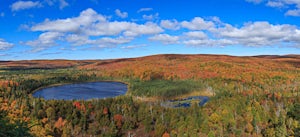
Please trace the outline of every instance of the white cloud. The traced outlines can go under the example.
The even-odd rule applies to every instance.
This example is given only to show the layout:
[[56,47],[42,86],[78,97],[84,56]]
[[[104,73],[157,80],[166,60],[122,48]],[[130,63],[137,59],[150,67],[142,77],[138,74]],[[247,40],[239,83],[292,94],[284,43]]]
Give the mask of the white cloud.
[[45,40],[44,36],[42,35],[36,40],[25,42],[25,44],[34,47],[37,45],[41,45],[39,50],[47,49],[46,48],[56,44],[56,40],[61,40],[61,41],[70,43],[75,46],[87,45],[91,45],[103,47],[111,47],[128,43],[132,41],[136,37],[143,35],[151,35],[158,34],[164,31],[162,28],[155,23],[151,22],[147,22],[143,24],[138,24],[133,22],[121,21],[110,21],[106,19],[106,17],[98,13],[92,9],[88,9],[81,12],[79,16],[70,18],[53,20],[46,19],[44,22],[37,24],[31,27],[31,31],[38,31],[43,32],[44,35],[56,34],[60,34],[60,35],[51,39],[50,38]]
[[[103,37],[95,39],[92,39],[84,38],[84,36],[74,36],[78,38],[67,38],[70,43],[76,46],[87,45],[93,46],[93,48],[91,49],[98,48],[111,48],[115,47],[119,45],[126,44],[130,43],[133,39],[134,38],[122,37],[124,36],[114,37]],[[74,40],[77,39],[76,41]],[[73,35],[72,37],[74,37]]]
[[142,8],[137,11],[138,13],[148,11],[152,11],[154,9],[152,8]]
[[104,22],[95,24],[84,30],[84,33],[88,35],[97,36],[101,36],[105,35],[108,36],[112,35],[113,36],[118,35],[122,33],[126,36],[131,37],[133,37],[143,35],[148,35],[160,33],[164,30],[161,28],[156,24],[150,22],[143,24],[138,24],[130,22],[119,22],[115,21],[113,22]]
[[157,34],[163,32],[164,30],[156,24],[151,22],[147,22],[147,23],[139,25],[134,23],[132,23],[131,27],[126,31],[124,33],[125,36],[133,37],[143,35],[148,35]]
[[285,12],[286,10],[285,15],[288,16],[300,16],[300,0],[271,0],[265,1],[267,0],[247,0],[245,1],[256,3],[256,4],[263,3],[267,6],[277,8],[284,8]]
[[190,32],[183,33],[185,34],[183,35],[190,39],[205,39],[209,37],[203,32],[201,31],[192,31]]
[[33,47],[35,52],[43,50],[53,46],[57,46],[58,45],[57,42],[59,40],[68,42],[75,46],[90,45],[91,45],[104,48],[109,47],[113,47],[117,45],[125,44],[130,42],[134,38],[126,38],[121,36],[113,38],[111,37],[103,37],[99,38],[91,39],[87,36],[72,34],[70,34],[66,36],[62,33],[52,32],[45,32],[47,33],[42,33],[37,40],[31,41],[26,42],[25,44]]
[[59,6],[60,9],[62,9],[68,6],[69,4],[64,0],[59,0],[60,5]]
[[104,16],[100,14],[97,14],[94,10],[90,9],[88,9],[81,12],[79,17],[70,18],[64,19],[60,19],[52,21],[47,20],[42,23],[36,25],[31,28],[32,31],[51,31],[69,33],[77,33],[86,35],[91,36],[102,36],[107,35],[105,36],[114,35],[118,35],[124,31],[124,35],[129,36],[134,36],[154,34],[160,33],[164,30],[161,28],[156,24],[150,22],[143,24],[138,24],[130,22],[121,21],[121,22],[116,21],[110,22],[108,22]]
[[183,44],[191,46],[223,46],[221,47],[231,45],[236,45],[237,43],[233,41],[226,39],[201,39],[203,40],[197,39],[191,39],[193,40],[189,40],[183,41]]
[[[224,23],[220,26],[214,25],[206,25],[210,27],[196,28],[203,31],[192,31],[184,32],[182,36],[183,40],[184,41],[180,42],[186,45],[197,46],[212,46],[216,45],[221,46],[232,45],[255,46],[283,46],[287,45],[296,47],[300,41],[300,30],[295,26],[287,24],[275,25],[268,22],[252,22],[244,24],[242,27],[235,27],[229,24]],[[195,30],[197,29],[191,25],[189,29],[191,30]],[[196,24],[191,21],[190,24]],[[208,22],[206,21],[200,21],[203,22]]]
[[217,36],[216,38],[229,40],[234,41],[239,45],[250,46],[272,46],[276,45],[280,46],[290,44],[294,45],[295,44],[299,42],[300,42],[300,30],[295,26],[290,25],[286,24],[278,25],[274,25],[267,22],[254,22],[252,23],[248,23],[241,27],[242,28],[237,28],[227,24],[222,28],[218,28],[214,31],[212,33]]
[[76,46],[79,46],[89,44],[91,43],[91,41],[88,36],[82,35],[72,34],[70,34],[66,36],[66,40],[70,43],[71,43]]
[[138,45],[132,45],[126,46],[122,46],[121,49],[134,49],[144,47],[148,45],[144,44],[140,44]]
[[266,5],[270,7],[274,7],[279,8],[284,7],[284,3],[283,3],[279,1],[268,1]]
[[7,42],[3,39],[0,38],[0,50],[5,50],[10,48],[14,46],[14,44]]
[[128,17],[128,13],[126,12],[122,12],[118,9],[115,10],[116,15],[120,17],[121,18],[127,18]]
[[[81,12],[79,16],[70,18],[51,20],[46,20],[31,27],[31,31],[43,32],[36,40],[25,42],[25,44],[35,48],[36,51],[48,48],[57,45],[59,41],[75,46],[81,46],[85,45],[95,47],[115,47],[119,45],[125,47],[125,44],[129,44],[134,40],[146,35],[149,41],[158,41],[164,44],[182,44],[192,46],[226,46],[231,45],[254,46],[268,46],[279,45],[277,46],[287,45],[296,47],[300,41],[300,30],[295,26],[287,24],[275,25],[268,22],[249,22],[240,27],[236,27],[222,22],[218,17],[212,17],[205,20],[200,17],[196,17],[189,21],[165,20],[157,21],[158,23],[153,22],[139,23],[127,21],[112,21],[105,16],[98,13],[92,9],[88,9]],[[173,30],[171,34],[162,28]]]
[[215,27],[215,24],[211,21],[206,21],[200,17],[195,17],[192,21],[188,22],[189,21],[185,21],[181,22],[181,26],[190,30],[208,30]]
[[18,1],[16,2],[11,5],[11,9],[12,11],[16,11],[28,9],[41,7],[43,5],[38,1],[35,2],[31,1]]
[[157,12],[156,14],[146,15],[141,16],[143,17],[143,19],[147,20],[151,20],[158,19],[159,15]]
[[112,47],[118,45],[129,43],[132,39],[133,38],[127,38],[120,36],[121,37],[114,38],[108,37],[104,37],[96,40],[92,40],[91,43],[91,44],[96,45],[102,46],[105,47]]
[[179,42],[179,37],[177,36],[173,36],[166,34],[159,34],[154,36],[153,36],[148,39],[151,41],[159,41],[163,43],[164,44],[174,44]]
[[284,7],[293,6],[295,5],[299,10],[300,6],[300,1],[298,0],[269,0],[266,5],[272,7],[280,8]]
[[58,4],[60,9],[62,9],[70,5],[69,4],[69,3],[66,2],[66,0],[45,0],[43,1],[49,5],[50,6],[54,6],[52,5]]
[[223,37],[221,38],[226,38],[231,39],[238,42],[238,43],[242,45],[253,46],[263,46],[280,44],[283,42],[290,41],[290,42],[295,40],[290,39],[295,35],[295,31],[299,30],[294,26],[284,24],[282,25],[273,25],[267,22],[255,22],[253,23],[249,23],[244,25],[243,27],[239,28],[232,27],[232,26],[227,24],[224,28],[219,28],[216,32],[217,35]]
[[116,21],[112,22],[103,22],[92,24],[92,25],[85,28],[85,30],[83,30],[84,34],[94,36],[102,36],[107,35],[105,36],[114,35],[118,35],[122,32],[131,28],[131,26],[135,23],[125,22],[119,22]]
[[224,24],[219,17],[213,16],[208,18],[213,22],[214,22],[215,25],[224,25]]
[[161,27],[172,30],[176,30],[180,29],[180,25],[178,21],[174,19],[172,20],[161,20],[160,25]]
[[245,1],[257,4],[261,3],[263,0],[247,0]]
[[106,21],[106,18],[102,15],[98,14],[92,9],[88,9],[81,12],[79,17],[63,19],[59,19],[54,21],[51,21],[47,20],[42,23],[36,25],[31,28],[33,32],[34,31],[47,31],[66,32],[74,32],[78,33],[82,30],[79,30],[83,27],[86,27],[91,25],[94,23],[98,22],[102,22]]
[[294,10],[288,10],[285,14],[285,15],[290,16],[300,16],[300,9],[296,9]]
[[56,46],[57,44],[57,42],[56,41],[60,39],[63,35],[62,33],[56,32],[47,32],[40,34],[38,39],[33,41],[29,41],[24,44],[34,47],[34,48],[38,50],[35,51],[39,51],[49,47]]

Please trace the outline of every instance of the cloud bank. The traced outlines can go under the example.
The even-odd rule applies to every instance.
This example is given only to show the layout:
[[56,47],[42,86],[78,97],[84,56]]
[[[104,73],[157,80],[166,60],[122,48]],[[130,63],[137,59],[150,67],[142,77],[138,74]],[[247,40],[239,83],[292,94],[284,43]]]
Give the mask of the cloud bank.
[[[223,22],[217,17],[206,18],[199,17],[195,17],[189,20],[185,20],[179,21],[175,19],[166,20],[159,20],[155,22],[150,21],[146,21],[143,23],[138,23],[131,21],[120,21],[112,20],[106,16],[98,13],[90,8],[85,10],[84,10],[76,17],[52,20],[47,19],[30,27],[30,31],[41,33],[37,39],[25,42],[24,43],[37,51],[49,48],[53,46],[60,46],[59,42],[68,43],[74,46],[90,46],[104,48],[119,47],[126,47],[126,44],[131,44],[131,42],[144,36],[148,42],[159,42],[166,45],[175,44],[198,47],[196,46],[228,46],[237,45],[254,47],[271,46],[288,46],[299,47],[300,39],[300,31],[298,27],[290,24],[273,24],[264,21],[254,22],[248,22],[240,26],[236,26]],[[117,9],[115,12],[120,18],[128,18],[127,12],[123,12]]]

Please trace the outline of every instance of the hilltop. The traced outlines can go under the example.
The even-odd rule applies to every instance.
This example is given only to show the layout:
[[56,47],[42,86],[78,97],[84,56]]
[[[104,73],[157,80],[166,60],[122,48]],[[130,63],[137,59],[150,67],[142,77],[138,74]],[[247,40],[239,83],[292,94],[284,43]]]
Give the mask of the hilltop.
[[161,54],[157,55],[154,55],[141,57],[131,58],[110,59],[102,60],[68,60],[64,59],[44,60],[30,60],[8,61],[0,61],[0,68],[17,68],[21,69],[38,68],[46,68],[50,69],[57,68],[67,68],[71,67],[88,68],[96,69],[100,66],[106,66],[112,64],[135,62],[136,63],[144,61],[144,62],[155,61],[153,62],[168,61],[185,61],[189,62],[191,61],[195,61],[195,59],[200,59],[203,61],[219,61],[224,62],[241,63],[245,63],[253,61],[277,61],[286,63],[294,65],[299,65],[300,61],[300,55],[295,54],[287,55],[269,55],[247,56],[237,56],[223,55],[201,54]]
[[143,80],[164,79],[168,80],[175,79],[195,79],[218,78],[235,80],[244,82],[246,81],[250,82],[255,76],[256,80],[269,78],[278,76],[292,78],[298,77],[290,74],[292,71],[300,69],[300,55],[286,55],[282,56],[274,55],[246,56],[211,55],[200,54],[196,55],[172,54],[163,54],[161,55],[156,55],[134,58],[111,59],[103,60],[36,60],[14,61],[4,61],[0,62],[0,68],[5,69],[46,69],[69,68],[74,68],[80,70],[92,71],[99,76],[105,76],[117,78],[138,78]]

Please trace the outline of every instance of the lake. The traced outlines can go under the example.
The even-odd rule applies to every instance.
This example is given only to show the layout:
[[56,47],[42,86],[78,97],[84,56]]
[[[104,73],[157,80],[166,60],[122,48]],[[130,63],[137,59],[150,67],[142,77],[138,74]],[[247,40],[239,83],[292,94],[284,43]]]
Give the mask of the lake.
[[40,97],[45,99],[48,100],[52,99],[57,100],[75,100],[84,99],[82,100],[97,99],[110,98],[125,94],[126,93],[128,89],[126,84],[119,82],[88,82],[84,83],[68,84],[65,85],[55,86],[44,88],[38,90],[34,93],[33,94],[34,97]]

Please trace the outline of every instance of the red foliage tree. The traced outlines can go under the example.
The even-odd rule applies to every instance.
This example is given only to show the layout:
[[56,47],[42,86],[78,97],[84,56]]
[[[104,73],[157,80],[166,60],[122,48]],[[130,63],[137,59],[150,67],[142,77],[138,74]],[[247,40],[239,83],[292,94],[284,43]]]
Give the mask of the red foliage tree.
[[114,116],[114,121],[115,121],[118,128],[121,128],[122,126],[122,115],[118,114],[117,114],[115,115]]

